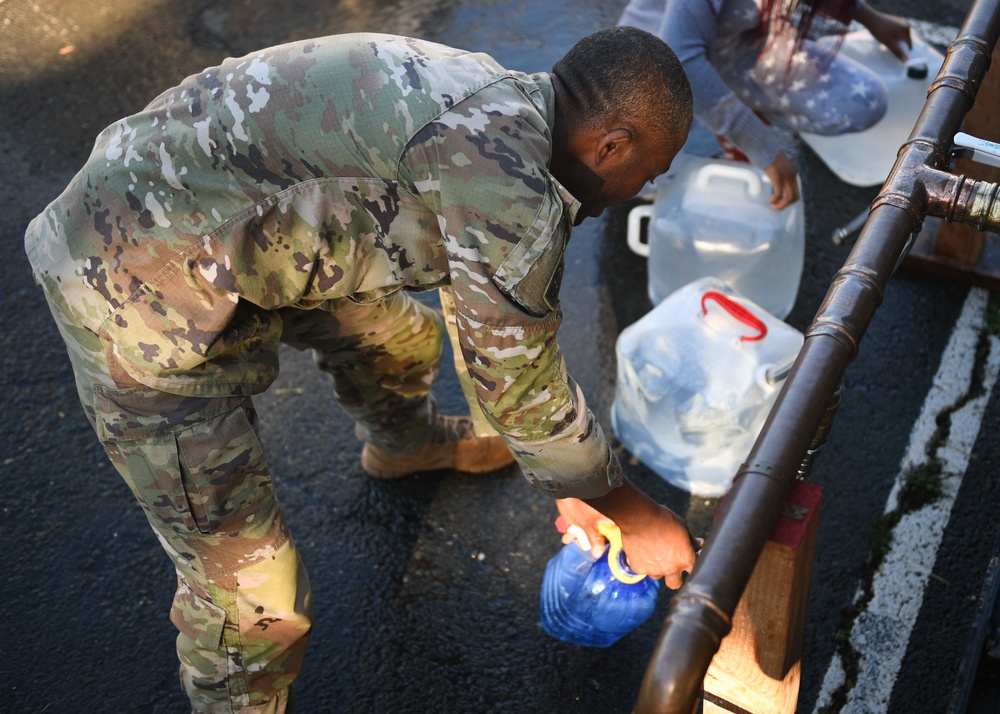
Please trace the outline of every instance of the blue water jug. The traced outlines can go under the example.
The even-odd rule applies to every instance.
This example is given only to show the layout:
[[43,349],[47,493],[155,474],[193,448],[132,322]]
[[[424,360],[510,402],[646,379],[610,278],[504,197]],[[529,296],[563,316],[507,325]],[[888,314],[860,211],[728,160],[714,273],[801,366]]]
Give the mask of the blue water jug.
[[598,524],[599,531],[608,539],[609,545],[598,559],[574,543],[567,544],[547,564],[543,579],[540,599],[541,625],[548,634],[563,641],[590,647],[608,647],[649,619],[655,608],[660,581],[631,571],[624,561],[620,531],[613,523]]

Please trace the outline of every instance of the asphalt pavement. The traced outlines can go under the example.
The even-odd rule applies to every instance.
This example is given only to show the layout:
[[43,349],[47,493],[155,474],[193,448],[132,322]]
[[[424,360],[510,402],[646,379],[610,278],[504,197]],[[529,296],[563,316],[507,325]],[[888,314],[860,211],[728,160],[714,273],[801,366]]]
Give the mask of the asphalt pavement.
[[[220,0],[128,2],[0,0],[0,238],[9,258],[1,263],[0,368],[0,468],[5,486],[0,523],[4,643],[0,650],[3,712],[183,712],[187,703],[178,686],[169,611],[175,576],[133,499],[105,457],[79,407],[66,353],[22,252],[23,228],[68,183],[103,126],[139,108],[179,79],[232,55],[302,37],[363,30],[408,34],[488,52],[510,68],[545,71],[581,36],[614,23],[624,3],[592,0],[397,0],[393,2]],[[310,572],[316,619],[306,664],[295,690],[301,712],[478,712],[607,714],[630,711],[670,600],[664,592],[652,620],[609,649],[587,649],[552,640],[538,626],[538,594],[544,565],[560,547],[550,500],[529,488],[516,468],[480,478],[445,472],[379,483],[362,474],[350,424],[307,355],[287,349],[277,383],[256,400],[278,493]],[[984,389],[990,350],[988,296],[978,295],[986,316],[969,328],[982,337],[968,383],[936,423],[944,430],[960,405],[981,397],[982,415],[931,563],[911,593],[921,598],[898,665],[871,700],[851,703],[849,690],[880,662],[865,658],[850,636],[865,615],[856,595],[877,578],[870,567],[889,501],[971,292],[969,286],[903,268],[897,272],[844,380],[844,403],[811,478],[825,489],[803,656],[799,711],[945,712],[956,699],[973,625],[981,611],[998,529],[1000,453],[992,438],[1000,424],[995,388]],[[606,427],[615,385],[614,338],[648,310],[646,262],[625,248],[625,206],[577,228],[570,244],[562,300],[566,316],[560,339],[571,371]],[[806,329],[852,246],[832,243],[830,233],[865,209],[878,190],[842,183],[794,135],[780,136],[801,172],[807,223],[806,260],[798,299],[787,323]],[[695,534],[708,537],[717,501],[689,497],[622,452],[628,474],[658,499],[688,517]],[[942,26],[959,26],[970,3],[963,0],[890,0],[881,9]],[[454,375],[447,370],[435,391],[446,412],[463,409]],[[847,676],[839,687],[825,687],[838,660]]]

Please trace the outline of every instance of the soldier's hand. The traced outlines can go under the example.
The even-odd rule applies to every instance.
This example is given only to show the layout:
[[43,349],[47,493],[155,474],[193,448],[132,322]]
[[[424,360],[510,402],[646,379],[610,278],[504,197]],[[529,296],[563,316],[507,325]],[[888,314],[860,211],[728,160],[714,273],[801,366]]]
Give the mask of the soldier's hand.
[[621,526],[623,547],[630,568],[636,572],[644,573],[655,578],[663,578],[666,586],[671,589],[679,589],[694,567],[696,558],[695,549],[700,547],[700,541],[693,539],[683,519],[665,507],[660,506],[654,518],[647,522],[627,528]]
[[635,572],[664,579],[667,586],[675,590],[682,585],[685,573],[690,573],[694,567],[696,542],[692,538],[683,519],[664,506],[659,504],[639,489],[627,478],[622,478],[622,484],[603,495],[586,499],[586,504],[599,513],[606,515],[621,530],[623,550],[630,566]]
[[[606,545],[606,538],[599,533],[596,525],[598,521],[609,519],[580,499],[569,498],[556,500],[557,509],[565,521],[567,526],[576,526],[582,529],[590,550],[595,557],[599,557]],[[581,545],[575,533],[568,531],[563,533],[562,540],[564,544],[576,542]]]

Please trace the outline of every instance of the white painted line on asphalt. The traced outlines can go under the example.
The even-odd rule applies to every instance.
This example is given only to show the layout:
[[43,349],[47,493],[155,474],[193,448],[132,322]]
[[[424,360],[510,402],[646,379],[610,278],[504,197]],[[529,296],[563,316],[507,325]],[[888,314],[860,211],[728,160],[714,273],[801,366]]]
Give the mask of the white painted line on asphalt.
[[[943,494],[933,503],[903,516],[893,531],[891,548],[874,577],[870,602],[853,624],[849,641],[860,658],[856,681],[841,712],[887,712],[895,681],[935,563],[938,549],[980,428],[982,417],[1000,368],[1000,340],[991,336],[981,395],[968,401],[951,414],[951,426],[946,442],[929,455],[928,448],[936,437],[938,415],[956,405],[970,389],[977,346],[989,295],[983,288],[972,288],[953,331],[919,417],[911,432],[909,447],[884,510],[888,514],[896,509],[904,473],[934,456],[942,462]],[[845,671],[839,654],[835,654],[825,676],[815,711],[819,712],[830,704],[832,694],[844,685]],[[859,586],[854,602],[863,594]]]

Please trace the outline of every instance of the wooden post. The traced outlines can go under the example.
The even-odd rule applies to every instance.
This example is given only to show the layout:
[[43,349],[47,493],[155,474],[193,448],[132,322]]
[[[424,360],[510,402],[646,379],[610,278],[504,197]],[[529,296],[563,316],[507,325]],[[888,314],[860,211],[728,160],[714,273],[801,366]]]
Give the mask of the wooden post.
[[[940,219],[928,217],[903,265],[945,277],[993,289],[1000,289],[1000,248],[997,244],[1000,237],[993,233],[984,233],[964,224],[944,222]],[[1000,43],[994,49],[990,66],[977,93],[976,102],[964,118],[963,131],[979,138],[1000,142],[1000,114],[995,109],[1000,99]],[[967,159],[956,159],[954,173],[993,183],[1000,182],[1000,168],[977,163]]]
[[800,664],[813,559],[818,528],[822,487],[806,481],[795,481],[782,516],[777,520],[734,614],[732,630],[724,639],[710,666],[704,684],[705,696],[703,714],[722,714],[728,712],[759,714],[793,714],[796,710],[800,680]]

